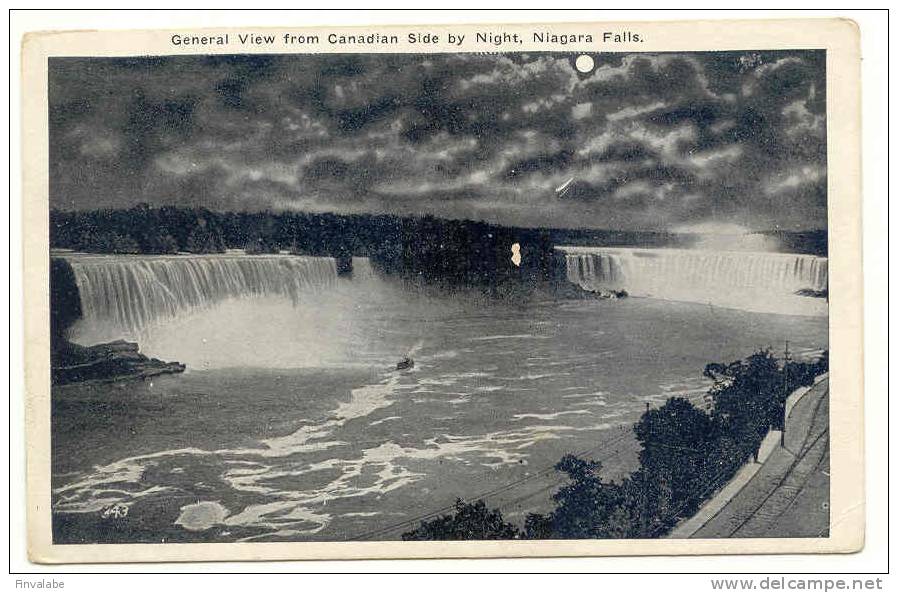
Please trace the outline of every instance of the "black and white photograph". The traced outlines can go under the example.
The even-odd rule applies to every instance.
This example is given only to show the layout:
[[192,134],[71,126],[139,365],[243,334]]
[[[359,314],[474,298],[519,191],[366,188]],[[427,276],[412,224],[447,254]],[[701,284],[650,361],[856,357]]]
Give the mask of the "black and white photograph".
[[864,542],[860,356],[858,177],[849,153],[859,137],[852,125],[852,31],[833,20],[805,23],[833,41],[773,43],[784,23],[753,45],[744,23],[725,44],[706,22],[694,34],[714,41],[683,44],[687,28],[670,25],[524,25],[206,29],[36,36],[23,45],[26,88],[38,90],[26,112],[29,205],[25,213],[29,555],[39,562],[464,557],[858,551]]
[[829,524],[827,189],[825,51],[618,53],[239,55],[50,59],[49,78],[52,413],[52,518],[54,543],[107,543],[637,538],[827,537]]

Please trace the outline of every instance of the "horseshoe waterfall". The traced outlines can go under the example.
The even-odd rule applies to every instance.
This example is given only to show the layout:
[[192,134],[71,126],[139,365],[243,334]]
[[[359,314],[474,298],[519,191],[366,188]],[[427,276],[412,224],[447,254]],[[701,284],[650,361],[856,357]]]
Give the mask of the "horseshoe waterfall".
[[824,292],[828,286],[828,258],[810,255],[766,252],[714,251],[674,249],[569,247],[557,247],[563,259],[564,270],[567,281],[589,292],[624,290],[631,296],[656,298],[668,300],[707,303],[734,308],[783,313],[826,314],[825,299],[796,295],[801,291]]

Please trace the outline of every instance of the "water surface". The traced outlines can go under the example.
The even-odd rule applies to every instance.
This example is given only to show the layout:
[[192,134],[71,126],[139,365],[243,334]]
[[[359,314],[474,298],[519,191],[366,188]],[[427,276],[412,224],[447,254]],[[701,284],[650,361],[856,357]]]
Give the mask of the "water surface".
[[[53,498],[56,541],[243,541],[396,538],[419,518],[449,506],[456,497],[482,497],[519,523],[526,512],[547,510],[559,477],[550,468],[565,452],[579,452],[603,461],[605,474],[613,479],[633,469],[635,454],[630,426],[649,405],[679,394],[699,404],[708,384],[700,374],[706,362],[736,360],[764,346],[782,352],[787,339],[792,353],[807,357],[827,347],[826,318],[776,315],[649,299],[562,301],[543,298],[512,302],[413,289],[363,270],[353,280],[342,278],[293,294],[229,298],[198,310],[182,311],[131,333],[147,354],[188,364],[188,372],[149,381],[54,388],[53,413]],[[73,329],[73,338],[87,343],[129,331],[92,319]],[[410,371],[395,371],[395,363],[410,351],[416,363]]]

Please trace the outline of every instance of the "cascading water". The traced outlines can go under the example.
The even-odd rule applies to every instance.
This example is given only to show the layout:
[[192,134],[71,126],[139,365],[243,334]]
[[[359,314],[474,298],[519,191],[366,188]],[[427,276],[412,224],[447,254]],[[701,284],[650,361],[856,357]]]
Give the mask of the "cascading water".
[[180,313],[193,309],[201,309],[229,299],[253,296],[290,298],[295,305],[304,293],[330,286],[337,281],[336,261],[332,258],[277,255],[249,255],[227,253],[211,255],[143,256],[68,255],[64,257],[72,267],[80,295],[84,322],[88,323],[102,321],[134,333],[155,322],[176,317]]
[[365,257],[352,257],[352,271],[351,276],[353,280],[370,280],[376,277],[376,274],[372,266],[369,258]]
[[[740,308],[778,312],[810,312],[815,315],[826,309],[824,300],[795,296],[796,291],[807,289],[822,291],[828,287],[828,262],[826,258],[809,255],[760,252],[714,251],[671,249],[566,247],[557,248],[564,255],[567,280],[588,291],[625,290],[631,295],[692,302],[705,302]],[[791,305],[800,305],[798,311]]]

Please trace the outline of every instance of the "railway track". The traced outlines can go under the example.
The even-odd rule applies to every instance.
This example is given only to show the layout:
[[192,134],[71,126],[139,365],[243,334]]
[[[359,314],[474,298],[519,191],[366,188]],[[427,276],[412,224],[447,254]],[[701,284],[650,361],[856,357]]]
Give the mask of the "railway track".
[[809,399],[799,414],[807,419],[807,430],[797,448],[782,447],[773,452],[762,468],[724,508],[692,536],[698,538],[809,537],[816,537],[828,531],[829,447],[829,394],[827,385],[820,393]]

